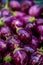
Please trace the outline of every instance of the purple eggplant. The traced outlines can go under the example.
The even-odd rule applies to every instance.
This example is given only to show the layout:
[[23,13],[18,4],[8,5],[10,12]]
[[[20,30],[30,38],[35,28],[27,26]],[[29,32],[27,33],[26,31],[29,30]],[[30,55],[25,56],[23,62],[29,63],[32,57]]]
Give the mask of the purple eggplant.
[[1,36],[2,38],[6,38],[10,36],[11,35],[11,31],[10,31],[9,27],[5,26],[1,28]]
[[32,37],[30,32],[28,32],[23,29],[17,29],[17,33],[19,37],[19,38],[23,43],[28,44],[29,44],[31,40],[31,36]]
[[11,15],[11,13],[8,6],[8,0],[6,0],[6,3],[4,7],[2,8],[1,15],[3,17]]
[[32,53],[34,54],[32,55],[30,60],[29,65],[43,65],[43,53],[38,52],[34,52],[36,53]]
[[33,48],[28,45],[24,45],[24,50],[27,52],[29,59],[31,56],[35,51]]
[[3,19],[4,23],[9,26],[10,26],[12,20],[17,18],[13,17],[15,16],[9,15],[11,16],[3,17]]
[[33,5],[33,2],[31,1],[26,1],[28,0],[24,1],[21,5],[21,11],[26,12],[27,13],[29,8]]
[[7,40],[8,46],[11,51],[15,49],[16,48],[20,47],[21,43],[22,42],[18,39],[12,37]]
[[43,35],[43,25],[38,25],[36,29],[38,34],[41,35]]
[[28,45],[35,50],[39,47],[40,43],[40,41],[34,36],[32,36],[32,39],[31,44]]
[[8,9],[4,9],[1,11],[1,15],[2,17],[6,16],[10,16],[11,14],[11,13]]
[[0,40],[0,53],[3,52],[5,52],[7,49],[7,44],[4,40]]
[[40,15],[40,9],[39,5],[33,5],[29,10],[29,14],[32,16],[36,17]]
[[16,31],[16,28],[19,27],[23,27],[23,22],[18,20],[12,20],[11,24],[11,28],[15,31]]
[[36,25],[35,23],[27,23],[25,27],[26,30],[32,29],[31,30],[35,29]]
[[37,19],[36,24],[37,25],[43,25],[43,19],[42,18],[38,18],[40,19]]
[[10,8],[14,10],[19,10],[20,8],[20,3],[17,1],[11,0],[9,4]]
[[18,48],[14,50],[12,57],[15,65],[27,65],[28,59],[28,57],[26,53],[23,49],[19,48]]

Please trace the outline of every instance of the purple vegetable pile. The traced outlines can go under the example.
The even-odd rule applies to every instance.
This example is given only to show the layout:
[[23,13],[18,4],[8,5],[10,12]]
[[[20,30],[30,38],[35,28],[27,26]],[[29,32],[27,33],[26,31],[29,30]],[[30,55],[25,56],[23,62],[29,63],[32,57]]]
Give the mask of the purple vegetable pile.
[[24,1],[24,2],[20,4],[18,1],[12,0],[8,3],[8,0],[6,0],[6,3],[4,7],[0,12],[0,65],[43,65],[43,7],[38,6],[40,5],[34,3],[34,1]]

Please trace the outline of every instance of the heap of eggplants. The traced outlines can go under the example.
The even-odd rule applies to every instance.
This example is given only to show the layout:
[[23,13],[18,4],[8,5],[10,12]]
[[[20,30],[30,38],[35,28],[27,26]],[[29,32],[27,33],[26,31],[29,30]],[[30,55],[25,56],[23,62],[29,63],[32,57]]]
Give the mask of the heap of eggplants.
[[6,3],[4,7],[0,12],[0,65],[43,65],[43,7],[41,7],[37,4],[33,2],[35,1],[24,1],[24,2],[20,4],[18,1],[14,0],[11,0],[8,4],[8,0],[6,0]]

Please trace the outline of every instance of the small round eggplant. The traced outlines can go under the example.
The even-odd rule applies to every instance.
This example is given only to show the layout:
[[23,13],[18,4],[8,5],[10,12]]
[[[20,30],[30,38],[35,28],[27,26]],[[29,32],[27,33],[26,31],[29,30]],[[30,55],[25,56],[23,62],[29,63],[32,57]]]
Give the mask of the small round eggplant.
[[32,53],[34,54],[32,55],[30,60],[29,65],[42,65],[43,64],[42,60],[43,62],[43,54],[42,54],[39,52],[34,52],[36,53]]
[[7,40],[8,46],[10,50],[11,51],[15,49],[16,48],[20,47],[21,43],[19,39],[16,39],[12,37]]
[[41,35],[43,35],[43,25],[38,25],[36,29],[38,34]]
[[3,20],[6,25],[10,26],[10,23],[14,17],[12,16],[6,16],[8,17],[3,17]]
[[11,12],[7,9],[3,9],[1,12],[1,16],[3,17],[11,15]]
[[19,20],[12,20],[11,24],[11,28],[15,31],[16,31],[16,28],[19,27],[23,27],[23,22]]
[[32,37],[30,32],[28,32],[23,29],[19,29],[21,28],[17,29],[17,33],[20,40],[26,44],[29,44],[31,40]]
[[36,24],[37,25],[43,25],[43,19],[42,18],[38,18],[40,19],[37,19]]
[[9,3],[10,8],[14,10],[19,10],[20,8],[20,3],[17,1],[11,0]]
[[11,31],[10,31],[9,27],[5,26],[1,28],[1,36],[2,38],[6,38],[10,36],[11,35]]
[[33,5],[33,2],[31,1],[26,1],[28,0],[24,1],[21,5],[21,11],[26,12],[27,13],[29,8]]
[[31,55],[36,51],[28,45],[24,45],[23,49],[24,47],[24,49],[27,53],[29,58],[31,57]]
[[28,57],[26,53],[23,49],[19,48],[18,48],[14,50],[12,57],[15,65],[27,65],[28,59]]
[[35,50],[39,47],[40,43],[38,39],[34,36],[32,36],[32,39],[31,44],[28,45]]
[[3,18],[4,23],[8,26],[10,26],[10,24],[13,18],[14,20],[15,18],[15,17],[11,15],[10,16],[4,17]]
[[31,30],[35,29],[36,25],[35,23],[27,23],[25,27],[26,30],[32,29]]
[[40,15],[40,9],[39,5],[33,5],[29,10],[29,14],[32,16],[36,17]]

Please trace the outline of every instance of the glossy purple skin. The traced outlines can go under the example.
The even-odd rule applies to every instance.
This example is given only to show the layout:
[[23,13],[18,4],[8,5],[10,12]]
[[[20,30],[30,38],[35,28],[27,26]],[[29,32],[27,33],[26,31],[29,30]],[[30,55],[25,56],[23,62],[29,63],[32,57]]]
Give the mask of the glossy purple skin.
[[40,12],[40,8],[39,5],[35,5],[33,6],[29,9],[29,13],[31,16],[35,16],[35,17],[39,16]]
[[24,1],[21,5],[21,11],[26,12],[27,13],[29,8],[33,5],[33,2],[31,1],[26,1],[28,0]]
[[14,64],[8,63],[3,63],[3,65],[12,65]]
[[10,37],[12,38],[10,38],[7,40],[8,46],[10,50],[11,51],[15,49],[16,48],[20,47],[21,43],[19,39],[17,39]]
[[12,57],[15,65],[27,65],[28,59],[28,57],[25,51],[23,50],[20,50],[16,51],[15,54],[14,52]]
[[40,44],[38,39],[34,36],[32,36],[32,39],[31,44],[28,45],[35,50],[39,47],[39,43]]
[[41,53],[35,52],[31,57],[29,64],[30,65],[41,65],[43,60],[43,55],[39,54]]
[[24,16],[23,19],[24,23],[26,24],[28,21],[30,16]]
[[37,30],[38,34],[43,35],[43,25],[39,25],[38,27],[37,25]]
[[6,27],[2,27],[1,30],[1,37],[4,37],[5,38],[10,36],[11,34],[9,27],[5,26]]
[[31,56],[35,51],[33,48],[29,47],[29,45],[24,45],[24,50],[27,52],[28,56]]
[[9,5],[11,9],[15,10],[19,10],[20,8],[20,3],[17,1],[11,0],[13,1],[10,1]]
[[11,15],[11,13],[8,9],[4,9],[1,11],[1,15],[2,17]]
[[11,16],[3,17],[3,21],[4,21],[6,25],[10,26],[11,21],[14,19],[16,19],[14,16],[10,15]]
[[28,34],[29,32],[32,38],[32,30],[26,27],[23,29],[28,32]]
[[35,28],[36,26],[36,24],[34,23],[27,23],[25,29],[31,29],[31,30]]
[[11,24],[11,28],[14,30],[16,30],[16,27],[23,27],[23,22],[18,20],[12,20]]
[[36,24],[37,25],[43,25],[43,19],[42,18],[38,18],[40,19],[37,19]]
[[4,40],[0,40],[0,53],[3,52],[5,52],[7,48],[7,44]]
[[30,32],[25,31],[24,29],[20,29],[20,31],[19,29],[17,33],[21,41],[27,44],[29,44],[29,43],[31,40],[31,36]]

